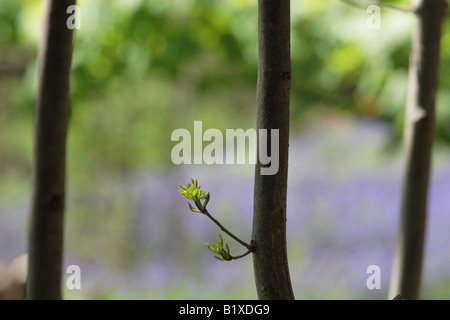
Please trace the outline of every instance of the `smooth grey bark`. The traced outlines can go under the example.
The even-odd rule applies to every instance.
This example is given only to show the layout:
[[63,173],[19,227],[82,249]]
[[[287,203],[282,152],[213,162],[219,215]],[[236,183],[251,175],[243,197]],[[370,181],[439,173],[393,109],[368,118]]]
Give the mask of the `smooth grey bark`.
[[[258,59],[257,104],[257,130],[259,135],[259,129],[266,129],[268,138],[267,145],[267,150],[271,151],[271,143],[278,143],[270,140],[270,129],[279,129],[279,171],[273,175],[262,175],[260,170],[263,166],[258,158],[255,170],[254,201],[254,212],[252,238],[256,243],[256,248],[253,254],[253,259],[256,287],[259,299],[294,299],[288,267],[286,236],[286,201],[288,162],[290,90],[291,70],[290,47],[290,0],[258,0]],[[260,145],[258,143],[258,155]]]
[[39,56],[38,90],[34,116],[33,182],[32,187],[32,197],[29,227],[29,253],[28,274],[26,294],[27,299],[62,299],[62,288],[61,283],[62,273],[65,197],[66,153],[66,141],[69,113],[69,82],[72,54],[72,47],[73,31],[66,26],[66,21],[69,16],[66,12],[68,6],[75,4],[76,0],[45,0],[43,33]]
[[412,49],[410,58],[408,92],[404,136],[404,151],[405,163],[400,226],[389,293],[390,300],[399,293],[405,299],[419,299],[426,227],[428,191],[435,122],[435,99],[438,88],[438,78],[440,51],[441,30],[447,7],[445,0],[421,0],[419,1],[412,1],[415,14],[415,22],[412,39]]

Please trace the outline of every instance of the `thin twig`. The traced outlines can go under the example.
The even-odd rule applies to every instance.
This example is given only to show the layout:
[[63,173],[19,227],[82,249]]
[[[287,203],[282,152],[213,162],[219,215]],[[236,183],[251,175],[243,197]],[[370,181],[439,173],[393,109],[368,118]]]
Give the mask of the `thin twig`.
[[252,250],[248,250],[246,253],[236,256],[232,256],[230,255],[231,258],[235,260],[239,259],[240,258],[244,257],[252,252]]
[[205,209],[204,208],[201,212],[213,221],[215,224],[219,226],[222,231],[226,233],[231,237],[249,250],[249,252],[245,254],[245,255],[253,251],[254,249],[254,244],[249,244],[240,239],[227,229],[218,221]]
[[350,5],[361,8],[366,8],[370,6],[371,5],[375,5],[392,9],[403,12],[410,13],[414,13],[414,10],[411,8],[405,8],[399,7],[395,5],[387,3],[377,1],[371,2],[363,2],[351,0],[339,0]]

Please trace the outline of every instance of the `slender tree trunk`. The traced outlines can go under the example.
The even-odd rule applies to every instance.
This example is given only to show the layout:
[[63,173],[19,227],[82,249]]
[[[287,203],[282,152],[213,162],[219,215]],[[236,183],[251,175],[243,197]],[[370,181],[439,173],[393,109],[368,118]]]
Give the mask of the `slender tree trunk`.
[[[257,131],[267,129],[267,150],[271,150],[273,144],[278,142],[279,150],[279,169],[277,173],[272,175],[262,175],[260,170],[264,167],[258,158],[255,174],[253,231],[252,238],[256,243],[256,248],[253,257],[256,286],[259,299],[294,299],[288,266],[286,239],[286,200],[288,161],[290,86],[291,72],[290,49],[290,0],[258,0],[258,29],[259,51],[257,94]],[[271,129],[279,129],[279,141],[271,141]],[[258,143],[258,153],[262,146]]]
[[441,29],[447,6],[444,0],[421,0],[419,1],[412,1],[415,6],[415,26],[413,31],[412,48],[409,70],[409,78],[404,139],[405,170],[404,174],[401,217],[400,227],[389,293],[390,299],[400,293],[405,299],[418,299],[420,290],[426,222],[428,189],[430,172],[430,167],[435,121],[435,99],[438,88],[438,77],[440,50]]
[[29,238],[29,256],[27,288],[27,299],[62,299],[61,277],[63,253],[63,230],[65,199],[66,137],[69,117],[69,80],[71,64],[73,31],[66,26],[68,15],[66,11],[68,6],[75,4],[76,0],[45,0],[45,9],[43,34],[39,56],[38,94],[36,102],[34,118],[34,137],[33,180]]

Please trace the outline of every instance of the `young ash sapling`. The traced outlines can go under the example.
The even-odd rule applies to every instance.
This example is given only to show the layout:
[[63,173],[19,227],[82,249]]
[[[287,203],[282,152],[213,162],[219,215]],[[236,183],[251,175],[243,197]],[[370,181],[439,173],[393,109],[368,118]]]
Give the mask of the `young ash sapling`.
[[189,209],[193,212],[202,213],[215,223],[219,228],[247,249],[246,253],[236,256],[231,256],[228,244],[225,244],[225,249],[223,246],[223,240],[221,235],[219,233],[219,240],[216,240],[216,243],[206,243],[206,246],[214,253],[220,255],[215,257],[216,259],[224,261],[229,261],[241,258],[247,255],[255,250],[255,242],[252,240],[249,244],[243,241],[227,229],[209,213],[206,207],[210,199],[210,193],[205,190],[201,190],[201,186],[198,185],[198,181],[191,178],[191,183],[186,183],[186,185],[180,185],[180,189],[178,191],[182,196],[194,202],[195,207],[188,202]]

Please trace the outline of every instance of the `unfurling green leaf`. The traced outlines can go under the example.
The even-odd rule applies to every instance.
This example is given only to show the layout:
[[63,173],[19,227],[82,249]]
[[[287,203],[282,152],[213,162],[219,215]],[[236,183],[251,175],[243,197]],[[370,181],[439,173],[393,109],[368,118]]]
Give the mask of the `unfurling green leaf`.
[[206,208],[207,203],[208,204],[210,197],[210,193],[208,192],[205,196],[205,200],[203,204],[203,208]]
[[200,210],[195,208],[189,203],[188,204],[189,208],[191,211],[201,213],[201,211]]

